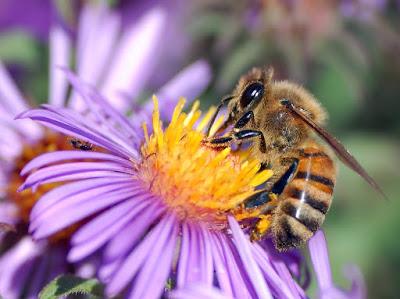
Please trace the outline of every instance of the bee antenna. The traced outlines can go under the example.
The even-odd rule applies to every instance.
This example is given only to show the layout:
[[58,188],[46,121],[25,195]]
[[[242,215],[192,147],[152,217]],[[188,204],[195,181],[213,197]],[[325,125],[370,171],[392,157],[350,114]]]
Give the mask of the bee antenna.
[[223,97],[221,101],[221,104],[225,104],[227,103],[235,97],[235,95],[227,95]]

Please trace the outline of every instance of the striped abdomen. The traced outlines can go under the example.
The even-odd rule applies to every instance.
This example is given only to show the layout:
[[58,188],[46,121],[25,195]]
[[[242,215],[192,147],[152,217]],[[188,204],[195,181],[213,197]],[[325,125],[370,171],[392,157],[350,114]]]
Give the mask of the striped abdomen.
[[331,203],[336,177],[336,171],[334,163],[330,157],[326,154],[320,146],[313,144],[312,147],[308,147],[301,150],[299,157],[298,166],[294,176],[285,188],[279,199],[279,203],[273,216],[272,223],[272,232],[276,247],[280,250],[284,250],[298,246],[304,243],[317,231],[324,221],[327,212]]

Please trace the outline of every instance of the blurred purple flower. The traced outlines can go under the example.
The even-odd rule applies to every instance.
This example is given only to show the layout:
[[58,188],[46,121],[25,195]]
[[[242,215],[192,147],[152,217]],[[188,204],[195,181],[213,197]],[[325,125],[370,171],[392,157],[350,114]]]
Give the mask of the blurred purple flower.
[[[8,299],[19,298],[24,291],[26,298],[37,298],[37,294],[43,285],[59,274],[70,270],[66,260],[66,254],[68,247],[68,237],[51,237],[38,243],[32,241],[27,234],[26,221],[36,196],[29,192],[16,193],[17,185],[20,181],[18,174],[23,164],[39,154],[51,151],[71,148],[65,136],[52,134],[36,124],[29,122],[15,122],[13,117],[29,108],[29,104],[25,100],[6,70],[0,62],[0,113],[2,137],[0,144],[0,189],[4,200],[0,201],[0,221],[16,225],[19,233],[14,236],[10,233],[0,237],[0,294]],[[76,45],[76,65],[78,74],[87,81],[96,86],[105,94],[115,108],[124,111],[130,107],[133,97],[139,94],[154,71],[153,64],[159,39],[162,35],[166,20],[163,10],[156,8],[150,10],[128,26],[122,29],[120,16],[115,12],[109,10],[104,6],[88,5],[83,7],[80,19]],[[49,103],[57,107],[67,106],[79,112],[85,109],[78,94],[73,93],[69,98],[67,80],[60,67],[69,67],[73,49],[69,35],[60,26],[53,26],[50,31],[50,70]],[[210,79],[209,65],[202,61],[198,61],[185,69],[163,87],[160,91],[173,105],[174,94],[182,94],[192,100],[206,87]],[[34,268],[35,274],[34,278],[28,275]],[[84,265],[87,274],[87,265],[81,264],[78,270]],[[138,107],[139,112],[146,109]]]
[[382,13],[388,4],[388,0],[342,0],[340,2],[339,9],[343,16],[350,18],[356,18],[360,20],[365,21],[371,20],[371,18],[378,14]]
[[191,1],[177,0],[171,0],[169,1],[159,0],[135,1],[127,0],[129,1],[121,0],[116,8],[121,12],[123,24],[129,24],[138,17],[138,14],[150,10],[154,7],[159,7],[163,9],[167,16],[168,22],[164,27],[163,36],[159,39],[162,46],[162,53],[157,52],[155,57],[157,64],[157,72],[154,73],[149,83],[152,90],[164,83],[166,79],[170,77],[179,70],[182,64],[190,56],[190,52],[191,37],[187,30],[187,20],[193,16],[189,14],[189,9],[191,5]]
[[22,1],[8,0],[2,0],[0,3],[0,32],[3,31],[13,29],[24,30],[30,33],[40,39],[47,39],[53,16],[54,10],[53,0],[26,0]]
[[[68,77],[76,91],[81,95],[92,112],[93,118],[84,120],[71,110],[46,105],[41,108],[22,113],[19,118],[29,118],[57,131],[94,144],[102,152],[62,151],[45,154],[33,160],[25,166],[22,175],[29,174],[21,189],[37,188],[48,183],[62,182],[66,183],[42,196],[32,211],[30,230],[36,239],[45,238],[73,224],[87,220],[72,237],[68,261],[77,262],[94,254],[102,255],[98,273],[101,280],[106,283],[106,295],[112,296],[122,292],[129,298],[159,298],[173,289],[172,298],[307,298],[304,288],[297,283],[296,278],[301,278],[300,269],[303,260],[297,251],[278,254],[269,242],[251,243],[234,217],[228,215],[221,229],[215,225],[213,215],[204,207],[209,198],[201,197],[199,202],[191,198],[207,184],[217,187],[221,181],[233,177],[231,166],[227,166],[231,175],[218,173],[225,164],[214,164],[215,172],[209,174],[212,162],[204,162],[200,165],[197,158],[207,154],[203,149],[191,152],[202,139],[194,130],[202,131],[207,122],[197,121],[200,117],[195,105],[189,114],[180,113],[183,106],[179,103],[173,114],[169,127],[162,132],[157,105],[153,114],[153,136],[145,135],[144,140],[137,140],[140,135],[139,128],[110,106],[104,98],[91,86],[82,82],[72,73],[67,71]],[[331,277],[326,243],[322,232],[318,232],[310,243],[310,251],[320,288],[320,296],[324,298],[336,298],[338,288],[334,288]],[[224,190],[213,191],[209,196],[223,196],[232,190],[220,187]],[[170,108],[162,101],[159,107],[161,111]],[[167,185],[174,175],[178,185]],[[340,292],[346,298],[353,298],[350,293]],[[192,185],[205,172],[206,177]],[[196,121],[199,127],[191,129]],[[213,207],[221,202],[211,202]],[[93,162],[81,162],[88,159]]]

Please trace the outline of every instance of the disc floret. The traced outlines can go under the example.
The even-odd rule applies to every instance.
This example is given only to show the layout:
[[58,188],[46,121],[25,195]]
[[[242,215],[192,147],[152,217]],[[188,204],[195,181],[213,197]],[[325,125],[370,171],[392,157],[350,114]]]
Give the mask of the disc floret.
[[167,128],[163,130],[158,108],[158,100],[154,98],[154,110],[152,119],[153,133],[149,136],[147,128],[144,124],[145,138],[145,144],[141,147],[142,161],[139,167],[139,175],[152,193],[158,195],[167,207],[175,212],[180,217],[187,220],[201,221],[213,227],[225,226],[227,213],[239,205],[248,197],[254,193],[254,188],[268,179],[273,173],[269,170],[260,171],[260,162],[247,152],[235,153],[229,148],[217,150],[205,146],[202,142],[206,136],[202,131],[208,123],[213,112],[213,108],[202,118],[199,109],[199,102],[195,102],[190,111],[186,113],[182,111],[185,101],[181,100],[175,109],[170,123]]

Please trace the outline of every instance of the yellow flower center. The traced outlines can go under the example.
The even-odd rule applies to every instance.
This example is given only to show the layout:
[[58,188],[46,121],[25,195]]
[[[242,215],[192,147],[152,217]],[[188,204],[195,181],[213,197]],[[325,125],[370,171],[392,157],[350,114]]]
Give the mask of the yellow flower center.
[[[230,148],[216,150],[202,144],[202,140],[207,137],[202,131],[208,123],[216,108],[212,108],[201,120],[201,111],[198,110],[200,102],[195,102],[189,114],[182,112],[184,105],[184,100],[180,101],[175,109],[170,123],[167,128],[163,130],[158,108],[158,100],[154,97],[154,108],[152,120],[153,130],[152,136],[148,135],[146,126],[144,124],[145,138],[145,144],[141,147],[142,161],[138,166],[139,176],[149,190],[160,198],[166,206],[182,219],[199,221],[213,228],[218,229],[226,227],[226,219],[227,213],[234,213],[234,209],[255,192],[255,187],[261,184],[271,177],[272,173],[269,169],[259,172],[260,162],[251,156],[250,151],[240,152],[232,152]],[[223,119],[219,118],[212,127],[211,134],[216,131]],[[246,218],[241,215],[240,219]]]

